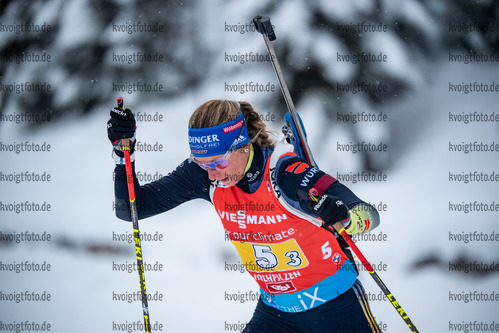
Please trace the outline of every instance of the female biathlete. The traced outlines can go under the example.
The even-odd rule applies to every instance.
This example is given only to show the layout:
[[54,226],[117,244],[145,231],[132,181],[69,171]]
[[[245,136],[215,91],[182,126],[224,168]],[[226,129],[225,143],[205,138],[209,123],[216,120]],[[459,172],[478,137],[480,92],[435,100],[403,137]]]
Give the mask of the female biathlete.
[[[246,268],[261,288],[261,295],[252,318],[243,332],[380,332],[370,309],[352,259],[334,235],[321,226],[341,221],[349,234],[370,231],[379,225],[379,215],[375,208],[359,199],[352,191],[332,177],[293,153],[293,147],[286,143],[273,141],[259,115],[249,103],[223,100],[211,100],[198,107],[189,120],[189,135],[190,157],[184,161],[171,173],[159,180],[140,186],[134,174],[136,201],[140,220],[169,210],[187,201],[200,198],[211,202],[222,222],[227,238],[231,240]],[[115,108],[108,123],[108,136],[113,145],[113,155],[115,162],[115,186],[116,214],[118,218],[131,221],[125,168],[120,139],[131,138],[132,160],[136,126],[132,111]],[[310,199],[309,193],[313,193],[315,200]]]

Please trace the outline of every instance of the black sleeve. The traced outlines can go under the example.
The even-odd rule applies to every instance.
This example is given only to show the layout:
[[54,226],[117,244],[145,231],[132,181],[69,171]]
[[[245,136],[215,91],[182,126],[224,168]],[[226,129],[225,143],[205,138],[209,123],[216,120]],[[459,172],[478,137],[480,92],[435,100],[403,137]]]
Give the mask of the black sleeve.
[[319,169],[310,165],[303,158],[296,156],[281,158],[277,165],[277,183],[284,196],[295,202],[299,202],[301,207],[305,212],[310,213],[302,203],[311,189],[314,188],[318,191],[319,196],[325,193],[331,195],[338,197],[350,208],[363,201],[356,196],[349,188],[339,182],[333,177]]
[[[187,159],[172,172],[160,179],[144,185],[140,185],[135,174],[135,163],[132,163],[133,175],[137,209],[139,219],[150,217],[169,210],[183,203],[193,199],[200,198],[211,201],[209,193],[211,183],[206,172]],[[131,221],[131,217],[129,203],[128,189],[125,166],[121,165],[116,165],[115,170],[115,204],[116,216],[122,220]]]

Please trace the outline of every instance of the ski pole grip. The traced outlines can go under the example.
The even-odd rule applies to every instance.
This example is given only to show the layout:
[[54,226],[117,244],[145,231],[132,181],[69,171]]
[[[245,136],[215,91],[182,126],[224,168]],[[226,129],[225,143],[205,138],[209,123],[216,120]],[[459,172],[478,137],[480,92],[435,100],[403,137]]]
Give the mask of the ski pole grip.
[[[123,97],[118,97],[117,100],[117,105],[119,109],[124,111],[124,101]],[[124,138],[126,139],[121,139],[121,143],[123,148],[128,148],[128,150],[130,146],[130,142],[129,138]]]
[[123,97],[118,97],[117,99],[117,103],[118,107],[120,110],[124,110],[124,101]]
[[254,25],[255,24],[256,29],[259,33],[267,35],[270,41],[276,40],[276,36],[271,23],[270,21],[270,17],[265,17],[258,15],[260,16],[256,16],[253,20]]

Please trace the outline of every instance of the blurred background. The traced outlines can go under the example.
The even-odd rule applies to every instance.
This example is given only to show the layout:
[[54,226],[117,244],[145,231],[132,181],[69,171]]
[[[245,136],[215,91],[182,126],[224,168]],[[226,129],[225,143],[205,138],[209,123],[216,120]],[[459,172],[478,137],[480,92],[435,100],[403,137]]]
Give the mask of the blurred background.
[[[255,15],[271,16],[277,38],[273,44],[293,99],[307,131],[310,145],[319,166],[379,209],[382,223],[370,238],[358,239],[358,244],[421,332],[466,331],[474,321],[495,327],[499,305],[498,187],[499,101],[498,77],[499,9],[498,1],[392,0],[251,2],[237,1],[141,1],[46,0],[42,1],[2,1],[0,9],[0,330],[8,331],[24,321],[51,324],[51,332],[122,331],[141,331],[142,314],[140,302],[131,295],[139,290],[137,272],[123,270],[135,261],[130,225],[114,217],[113,164],[106,129],[109,111],[121,95],[138,120],[136,166],[142,184],[162,177],[188,157],[187,122],[194,109],[206,100],[222,98],[251,102],[280,140],[286,106],[261,36],[250,23]],[[152,266],[146,274],[150,310],[157,332],[242,331],[257,302],[246,294],[259,289],[249,276],[231,268],[241,264],[231,244],[224,239],[223,231],[211,204],[199,200],[141,222],[141,230],[152,237],[143,241],[144,257]],[[384,333],[409,331],[365,271],[359,276],[370,296],[372,309]],[[51,271],[11,271],[12,266],[23,262],[51,264]],[[52,295],[50,300],[18,300],[19,293]],[[354,151],[354,145],[363,142],[371,146],[386,145],[382,151]],[[39,208],[15,210],[25,201]]]

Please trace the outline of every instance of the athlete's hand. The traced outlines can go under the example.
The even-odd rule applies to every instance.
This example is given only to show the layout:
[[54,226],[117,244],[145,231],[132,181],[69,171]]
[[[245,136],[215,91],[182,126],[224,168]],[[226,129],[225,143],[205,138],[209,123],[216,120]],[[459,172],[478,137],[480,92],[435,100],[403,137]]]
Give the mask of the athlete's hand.
[[318,215],[324,222],[325,226],[331,226],[337,222],[342,222],[344,226],[348,226],[350,223],[350,216],[348,208],[338,197],[325,194],[316,200],[308,200],[307,203],[308,208],[316,215]]
[[124,156],[122,147],[121,140],[126,138],[130,139],[130,153],[133,154],[134,150],[135,140],[136,122],[133,114],[130,109],[121,110],[120,108],[116,107],[110,111],[110,118],[107,123],[107,129],[108,137],[113,145],[114,149],[114,153],[120,158]]
[[351,235],[360,233],[369,232],[374,229],[379,225],[380,221],[379,214],[375,207],[365,202],[361,202],[356,204],[349,210],[351,219],[351,223],[345,228],[346,232]]

